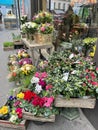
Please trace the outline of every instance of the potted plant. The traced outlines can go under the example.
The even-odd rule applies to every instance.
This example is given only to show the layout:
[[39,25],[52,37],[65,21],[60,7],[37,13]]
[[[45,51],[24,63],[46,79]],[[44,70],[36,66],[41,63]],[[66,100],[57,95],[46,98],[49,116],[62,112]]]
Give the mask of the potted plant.
[[14,43],[12,42],[4,42],[3,45],[3,49],[4,51],[9,50],[13,50],[14,48]]
[[[67,98],[67,101],[71,100],[72,98],[79,99],[85,96],[91,96],[92,100],[90,103],[90,105],[85,105],[85,107],[87,107],[89,106],[90,108],[94,108],[95,104],[95,99],[92,98],[98,98],[98,91],[97,93],[98,87],[98,76],[97,69],[94,63],[93,64],[93,59],[90,57],[86,57],[88,58],[83,57],[83,55],[79,54],[74,54],[73,52],[71,55],[69,51],[64,51],[66,52],[59,52],[61,53],[55,52],[50,58],[50,60],[49,60],[47,65],[42,65],[43,68],[40,69],[43,71],[45,70],[48,74],[49,75],[47,79],[46,80],[48,84],[52,84],[53,85],[52,92],[58,97],[59,94],[60,96],[60,100],[64,98],[65,102]],[[77,104],[74,102],[73,107],[79,107],[79,105],[75,105]],[[60,105],[58,98],[57,97],[56,103],[56,105],[58,108],[57,101]],[[64,102],[62,102],[62,107],[65,107]],[[83,103],[80,107],[84,107]],[[69,107],[69,105],[67,106],[66,104],[66,107]],[[92,107],[91,107],[91,103],[92,105]],[[60,106],[61,108],[61,105]]]
[[38,33],[35,33],[34,35],[34,39],[36,43],[43,44],[49,44],[47,43],[52,44],[52,40],[53,32],[54,29],[52,24],[48,23],[46,23],[44,24],[39,25],[38,29]]
[[56,108],[55,108],[53,104],[54,100],[54,95],[53,97],[52,92],[51,90],[53,86],[50,84],[46,84],[45,80],[47,77],[48,76],[46,72],[36,72],[32,78],[31,81],[31,85],[30,83],[29,87],[24,90],[24,89],[17,92],[17,89],[15,92],[17,99],[17,100],[21,102],[18,107],[22,108],[23,110],[23,118],[25,119],[37,121],[46,122],[54,122],[55,120],[55,114],[59,113],[58,112]]

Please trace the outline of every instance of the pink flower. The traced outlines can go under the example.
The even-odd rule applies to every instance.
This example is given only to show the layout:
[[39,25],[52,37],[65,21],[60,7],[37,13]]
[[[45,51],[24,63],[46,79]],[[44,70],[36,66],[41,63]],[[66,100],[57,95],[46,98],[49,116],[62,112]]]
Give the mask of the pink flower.
[[45,31],[45,27],[41,27],[40,29],[43,33]]
[[84,78],[88,79],[90,77],[87,76]]
[[98,66],[96,69],[96,72],[98,72]]
[[17,100],[14,104],[13,106],[15,107],[19,105],[20,105],[21,102]]
[[48,76],[46,72],[42,72],[44,73],[41,73],[41,78],[47,78],[47,76]]
[[22,118],[22,109],[20,108],[16,108],[16,112],[18,116],[18,118]]
[[49,85],[46,86],[46,90],[48,90],[52,88],[53,86],[49,84]]
[[44,106],[49,107],[51,107],[52,102],[53,104],[54,98],[55,97],[48,97],[50,98],[46,97],[45,98],[45,102]]
[[38,78],[40,78],[40,73],[38,72],[36,72],[34,76]]
[[90,84],[97,86],[98,86],[98,82],[93,82]]

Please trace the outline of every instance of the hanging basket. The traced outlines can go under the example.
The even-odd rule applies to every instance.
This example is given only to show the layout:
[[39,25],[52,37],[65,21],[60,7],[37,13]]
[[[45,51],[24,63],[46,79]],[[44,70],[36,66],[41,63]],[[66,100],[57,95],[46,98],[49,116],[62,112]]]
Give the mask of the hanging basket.
[[52,34],[45,34],[38,33],[34,34],[34,37],[35,43],[42,44],[52,44]]

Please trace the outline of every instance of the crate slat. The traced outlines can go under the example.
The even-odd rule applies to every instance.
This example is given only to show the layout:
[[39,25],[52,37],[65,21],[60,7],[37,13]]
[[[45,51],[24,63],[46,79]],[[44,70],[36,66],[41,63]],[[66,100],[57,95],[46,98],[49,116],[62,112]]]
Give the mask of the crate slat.
[[23,111],[23,118],[27,120],[30,120],[44,122],[55,122],[55,115],[52,115],[48,117],[38,116],[38,117],[33,115],[32,113],[27,112]]
[[82,98],[70,98],[69,100],[64,98],[65,97],[56,97],[55,102],[54,102],[56,107],[68,107],[81,108],[88,108],[93,109],[95,107],[96,99],[94,98],[90,98],[86,99]]
[[9,121],[5,120],[0,120],[0,127],[8,128],[12,128],[18,130],[26,130],[26,120],[24,120],[19,124],[18,125],[14,124]]

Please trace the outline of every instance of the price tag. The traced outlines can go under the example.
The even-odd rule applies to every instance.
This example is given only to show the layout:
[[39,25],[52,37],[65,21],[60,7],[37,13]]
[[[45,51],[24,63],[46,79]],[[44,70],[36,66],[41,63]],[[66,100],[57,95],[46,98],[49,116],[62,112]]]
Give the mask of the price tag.
[[69,72],[67,73],[62,74],[65,76],[62,78],[64,81],[67,81],[69,76]]
[[72,59],[74,56],[74,54],[70,54],[69,59]]

